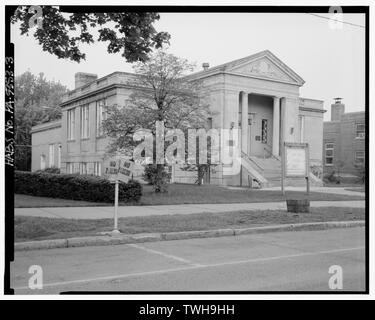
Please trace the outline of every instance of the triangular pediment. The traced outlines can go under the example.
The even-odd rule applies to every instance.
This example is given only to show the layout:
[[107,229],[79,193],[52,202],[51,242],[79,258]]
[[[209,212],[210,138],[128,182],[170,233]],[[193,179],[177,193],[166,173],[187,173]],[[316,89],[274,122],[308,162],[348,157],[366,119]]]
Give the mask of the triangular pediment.
[[206,70],[194,73],[186,77],[188,79],[198,79],[207,77],[219,73],[229,73],[270,80],[283,82],[301,86],[306,82],[296,73],[279,59],[271,52],[268,49],[255,54],[210,68]]
[[265,56],[255,60],[242,63],[241,65],[226,69],[228,71],[244,75],[268,79],[281,81],[291,83],[302,85],[303,84],[303,80],[291,73],[289,69],[284,65],[280,65],[277,61],[273,61],[270,57]]

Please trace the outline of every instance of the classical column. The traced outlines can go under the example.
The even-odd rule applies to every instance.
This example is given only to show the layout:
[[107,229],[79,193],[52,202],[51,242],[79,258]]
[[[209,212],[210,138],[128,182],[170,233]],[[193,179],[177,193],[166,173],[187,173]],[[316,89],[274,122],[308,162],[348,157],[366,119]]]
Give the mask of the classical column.
[[241,140],[242,151],[247,154],[248,136],[248,94],[243,92],[241,92],[241,99],[242,111],[241,116],[242,114],[241,125],[241,131],[242,135]]
[[279,156],[279,152],[280,126],[280,98],[278,97],[274,97],[273,100],[273,134],[272,147],[272,151],[273,155],[278,156]]

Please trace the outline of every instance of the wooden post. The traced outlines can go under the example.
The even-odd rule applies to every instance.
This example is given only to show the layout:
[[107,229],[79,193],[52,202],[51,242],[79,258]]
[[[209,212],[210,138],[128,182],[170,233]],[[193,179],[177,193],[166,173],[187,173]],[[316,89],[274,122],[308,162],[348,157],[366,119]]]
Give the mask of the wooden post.
[[118,231],[118,188],[119,182],[116,178],[115,185],[115,196],[114,213],[114,231]]
[[285,195],[285,188],[284,184],[285,174],[285,145],[283,142],[281,153],[281,186],[281,190],[283,195]]
[[306,187],[307,189],[306,190],[308,196],[310,192],[310,185],[309,178],[307,175],[306,180]]
[[307,195],[309,195],[310,191],[310,178],[309,180],[310,167],[309,162],[310,164],[309,153],[309,145],[310,144],[306,143],[306,150],[305,148],[306,156],[306,187]]

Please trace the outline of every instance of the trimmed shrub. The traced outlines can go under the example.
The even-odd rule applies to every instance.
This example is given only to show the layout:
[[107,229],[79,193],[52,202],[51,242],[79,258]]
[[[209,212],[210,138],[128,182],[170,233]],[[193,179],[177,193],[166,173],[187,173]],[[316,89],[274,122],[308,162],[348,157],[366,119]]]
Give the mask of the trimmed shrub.
[[158,165],[152,164],[148,165],[146,165],[144,169],[143,178],[148,184],[152,185],[155,192],[166,192],[167,190],[167,184],[168,184],[170,180],[170,176],[168,172],[166,170],[166,166],[162,166],[161,168],[160,177],[158,177]]
[[60,174],[60,169],[56,167],[49,167],[43,170],[37,170],[36,172],[52,173],[53,174]]
[[[89,175],[63,174],[54,174],[42,172],[33,172],[15,171],[14,179],[15,183],[15,193],[36,196],[88,201],[97,202],[114,202],[114,191],[115,185],[108,180],[97,176]],[[140,183],[136,181],[130,181],[127,183],[119,182],[119,202],[136,202],[140,200],[142,193],[142,187]]]
[[326,175],[324,178],[324,180],[330,183],[333,183],[340,184],[340,180],[339,179],[336,175],[335,171],[330,172],[332,173]]

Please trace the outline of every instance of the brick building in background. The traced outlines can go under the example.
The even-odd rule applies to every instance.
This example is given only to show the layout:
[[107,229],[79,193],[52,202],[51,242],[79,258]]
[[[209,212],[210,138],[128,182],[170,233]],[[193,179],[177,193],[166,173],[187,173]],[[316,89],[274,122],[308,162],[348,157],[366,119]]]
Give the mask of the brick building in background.
[[335,98],[335,103],[331,105],[331,121],[324,122],[323,139],[323,172],[326,177],[333,174],[345,179],[347,178],[357,180],[361,175],[361,169],[365,164],[366,145],[365,144],[365,111],[345,113],[345,107],[340,98]]

